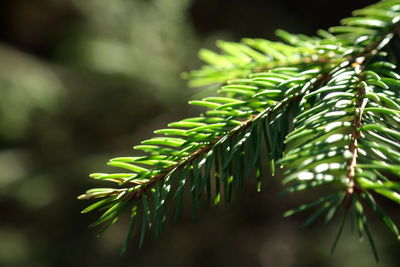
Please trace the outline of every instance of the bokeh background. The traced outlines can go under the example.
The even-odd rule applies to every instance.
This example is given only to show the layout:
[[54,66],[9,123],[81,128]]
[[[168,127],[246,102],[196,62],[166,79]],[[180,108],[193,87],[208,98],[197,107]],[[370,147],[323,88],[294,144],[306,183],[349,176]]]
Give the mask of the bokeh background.
[[[197,58],[197,49],[204,47],[215,49],[214,42],[218,39],[237,41],[244,37],[274,38],[275,29],[282,28],[295,33],[313,34],[317,29],[336,25],[340,19],[350,15],[352,10],[374,2],[339,0],[332,1],[310,0],[299,1],[279,0],[109,0],[5,0],[0,3],[0,267],[125,266],[252,266],[256,267],[323,266],[361,267],[378,266],[400,266],[399,256],[400,246],[374,216],[370,219],[382,261],[379,265],[375,263],[367,241],[345,232],[336,252],[331,256],[329,250],[338,228],[338,221],[327,227],[317,225],[307,230],[298,229],[305,215],[282,219],[282,212],[312,198],[306,195],[278,197],[277,193],[282,190],[277,177],[266,177],[262,193],[257,193],[251,183],[235,195],[231,205],[217,210],[202,208],[197,224],[192,222],[190,205],[184,205],[182,217],[177,224],[167,226],[166,231],[157,242],[153,235],[148,235],[143,248],[138,250],[138,239],[133,239],[127,254],[120,257],[119,252],[127,230],[127,218],[123,218],[98,239],[96,230],[87,227],[99,214],[81,215],[80,211],[87,205],[87,201],[78,201],[75,197],[89,188],[104,185],[88,178],[88,173],[111,170],[104,163],[111,157],[132,155],[131,146],[152,135],[155,129],[165,126],[168,122],[194,115],[197,111],[184,103],[199,90],[188,88],[180,76],[182,72],[197,68],[201,65]],[[399,223],[398,208],[390,203],[385,203],[396,215],[395,220]]]

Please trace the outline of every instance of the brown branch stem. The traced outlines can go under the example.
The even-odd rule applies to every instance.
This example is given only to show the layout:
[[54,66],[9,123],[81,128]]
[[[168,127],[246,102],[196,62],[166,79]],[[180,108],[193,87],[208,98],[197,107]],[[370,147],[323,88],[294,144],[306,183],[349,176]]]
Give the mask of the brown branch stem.
[[[352,155],[348,162],[349,168],[347,174],[349,181],[348,188],[347,186],[346,193],[351,196],[357,190],[357,186],[355,181],[357,161],[358,155],[358,143],[361,136],[360,128],[361,128],[362,115],[368,99],[364,98],[365,94],[365,87],[360,86],[361,80],[357,87],[356,102],[355,109],[356,115],[353,121],[353,130],[351,134],[351,142],[349,146],[349,149]],[[365,59],[363,56],[355,67],[356,74],[360,74],[362,70],[361,65]]]

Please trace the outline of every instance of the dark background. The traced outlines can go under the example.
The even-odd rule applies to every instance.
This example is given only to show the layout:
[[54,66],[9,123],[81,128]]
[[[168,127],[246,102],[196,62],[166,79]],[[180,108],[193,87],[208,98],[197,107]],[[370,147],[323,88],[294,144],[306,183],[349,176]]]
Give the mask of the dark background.
[[[258,266],[266,267],[309,266],[378,266],[374,261],[367,240],[358,241],[358,237],[346,230],[336,252],[331,256],[329,251],[338,226],[338,220],[327,227],[317,225],[307,230],[298,229],[305,215],[282,219],[282,213],[286,210],[314,198],[306,195],[280,197],[276,194],[282,190],[277,177],[265,177],[262,193],[256,193],[254,183],[237,193],[229,206],[217,210],[202,208],[197,224],[191,221],[191,206],[186,204],[178,224],[168,226],[158,242],[149,234],[142,249],[137,249],[138,239],[133,239],[127,255],[118,256],[127,229],[127,217],[123,218],[98,239],[97,230],[86,228],[99,214],[82,215],[80,211],[89,203],[75,199],[88,188],[107,185],[88,178],[88,173],[112,171],[104,164],[109,158],[133,154],[131,147],[152,134],[155,129],[165,126],[168,122],[191,116],[197,111],[185,104],[188,98],[198,91],[188,88],[180,78],[182,72],[197,68],[201,65],[196,56],[199,47],[216,48],[212,45],[218,39],[237,41],[244,37],[274,38],[273,32],[279,27],[294,33],[312,34],[318,29],[336,25],[353,10],[374,2],[341,0],[332,1],[310,0],[299,1],[179,0],[5,0],[0,6],[0,266],[12,267],[83,266]],[[382,261],[379,266],[399,266],[399,245],[385,228],[372,215],[371,222]],[[398,207],[388,204],[393,210]]]

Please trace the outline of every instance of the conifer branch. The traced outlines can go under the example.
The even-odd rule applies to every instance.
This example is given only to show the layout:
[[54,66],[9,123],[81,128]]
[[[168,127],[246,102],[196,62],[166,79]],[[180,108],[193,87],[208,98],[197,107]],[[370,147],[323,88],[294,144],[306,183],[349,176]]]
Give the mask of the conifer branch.
[[[128,206],[132,206],[128,238],[134,231],[137,215],[143,219],[140,224],[140,244],[142,244],[147,229],[154,226],[157,237],[163,231],[168,213],[166,207],[172,202],[168,196],[173,195],[176,205],[174,220],[178,217],[186,185],[189,189],[195,215],[202,198],[217,205],[223,200],[228,204],[234,188],[242,187],[247,176],[255,174],[259,191],[263,170],[268,169],[273,175],[276,163],[284,169],[283,184],[288,186],[284,193],[294,193],[325,186],[333,192],[283,214],[288,216],[310,209],[315,209],[302,226],[307,227],[323,215],[327,224],[340,212],[344,213],[343,221],[333,246],[335,248],[349,214],[360,235],[366,234],[377,260],[377,253],[364,209],[368,207],[375,212],[393,234],[400,240],[400,235],[396,224],[376,202],[375,196],[379,195],[400,204],[400,182],[391,177],[400,178],[400,77],[398,73],[396,44],[400,30],[400,0],[386,0],[354,12],[352,17],[342,20],[342,25],[330,28],[330,32],[320,30],[317,37],[291,34],[281,30],[276,32],[283,42],[273,42],[261,39],[244,39],[239,43],[219,41],[216,45],[223,51],[219,54],[208,50],[200,50],[200,56],[209,65],[185,75],[193,85],[219,84],[217,92],[200,100],[192,100],[190,104],[206,107],[206,111],[198,116],[169,124],[167,128],[155,131],[159,136],[144,141],[134,149],[144,151],[144,156],[114,158],[108,165],[128,170],[122,173],[94,173],[90,177],[117,183],[120,188],[101,188],[88,190],[80,199],[100,199],[82,212],[88,212],[95,209],[105,210],[103,214],[93,225],[104,224],[106,228],[114,223]],[[262,156],[268,159],[269,167],[263,166]]]

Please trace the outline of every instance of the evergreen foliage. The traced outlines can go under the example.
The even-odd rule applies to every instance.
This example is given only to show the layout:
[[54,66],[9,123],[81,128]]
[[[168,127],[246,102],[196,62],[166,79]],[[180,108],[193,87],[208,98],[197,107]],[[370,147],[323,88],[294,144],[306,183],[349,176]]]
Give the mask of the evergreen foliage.
[[327,223],[340,213],[343,219],[334,243],[335,247],[347,218],[360,235],[366,235],[378,260],[377,252],[368,226],[366,212],[371,209],[400,241],[400,235],[396,224],[378,204],[376,198],[386,198],[400,204],[400,85],[399,65],[400,55],[400,0],[386,0],[353,12],[353,16],[342,20],[341,26],[331,27],[329,31],[319,30],[317,36],[310,37],[278,30],[277,34],[283,42],[274,42],[262,39],[244,39],[239,43],[219,41],[220,54],[205,49],[200,51],[200,57],[209,65],[185,75],[193,86],[219,84],[217,91],[202,99],[190,101],[190,104],[207,108],[199,116],[171,123],[166,128],[155,131],[156,137],[144,141],[133,149],[144,152],[141,156],[113,158],[107,164],[124,170],[117,173],[93,173],[92,178],[117,183],[116,187],[90,189],[78,199],[97,199],[83,213],[98,209],[104,213],[91,226],[104,225],[103,230],[114,223],[125,209],[129,209],[131,216],[127,240],[121,251],[125,251],[135,227],[139,227],[141,245],[148,228],[155,227],[156,237],[162,232],[169,213],[167,207],[175,203],[174,221],[178,218],[186,187],[190,192],[194,217],[202,199],[216,206],[229,202],[235,189],[242,187],[247,177],[252,175],[256,177],[258,191],[264,172],[274,173],[275,167],[283,168],[283,182],[287,187],[284,193],[289,194],[318,187],[326,187],[329,193],[312,202],[286,212],[285,217],[309,209],[314,210],[302,226],[306,227],[322,216]]

